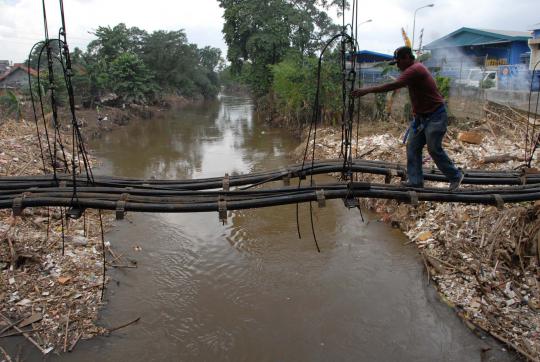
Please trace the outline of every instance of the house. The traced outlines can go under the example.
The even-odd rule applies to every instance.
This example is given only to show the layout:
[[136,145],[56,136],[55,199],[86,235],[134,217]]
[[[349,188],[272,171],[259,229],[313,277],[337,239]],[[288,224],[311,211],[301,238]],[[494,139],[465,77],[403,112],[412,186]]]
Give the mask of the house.
[[0,75],[1,75],[9,70],[10,66],[11,66],[11,62],[8,60],[0,60]]
[[540,62],[540,29],[535,29],[531,32],[533,32],[533,38],[529,39],[528,41],[528,45],[530,49],[531,55],[530,53],[530,57],[529,70],[533,70],[535,66],[536,66],[536,69],[540,74],[540,65],[537,66],[538,62]]
[[35,77],[39,74],[37,71],[22,64],[14,64],[8,71],[0,75],[0,89],[18,89],[22,88],[28,84],[28,74]]
[[451,33],[426,45],[424,48],[431,51],[432,56],[429,62],[430,66],[458,66],[466,62],[468,67],[495,67],[503,65],[515,65],[529,60],[524,54],[529,52],[528,40],[531,38],[530,32],[522,31],[492,30],[463,27]]

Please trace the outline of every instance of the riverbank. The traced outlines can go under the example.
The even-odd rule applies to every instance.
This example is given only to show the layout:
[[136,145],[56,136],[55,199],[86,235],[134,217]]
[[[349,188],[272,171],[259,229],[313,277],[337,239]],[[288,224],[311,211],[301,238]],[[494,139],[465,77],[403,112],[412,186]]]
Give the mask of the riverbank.
[[[65,352],[74,348],[78,341],[109,333],[109,329],[96,325],[100,309],[104,302],[103,291],[108,282],[103,263],[107,256],[106,267],[136,267],[136,265],[115,254],[108,242],[103,243],[101,224],[104,232],[112,227],[114,218],[111,212],[87,210],[83,217],[75,220],[65,218],[65,210],[58,208],[25,208],[20,216],[14,216],[11,210],[0,210],[0,335],[19,335],[25,330],[24,338],[40,350],[42,354]],[[3,120],[0,124],[0,176],[18,176],[43,174],[43,163],[34,121],[29,121],[34,115],[26,108],[21,121]],[[94,138],[137,119],[146,119],[159,116],[161,112],[193,105],[199,101],[175,97],[166,100],[161,106],[147,107],[132,105],[123,108],[103,107],[77,110],[77,121],[85,139]],[[64,154],[69,165],[71,161],[71,129],[70,118],[65,109],[59,111],[60,127],[60,136],[65,147]],[[9,352],[0,348],[0,360],[9,360]],[[98,162],[90,153],[89,160],[92,167],[98,166]],[[47,139],[44,129],[40,127],[40,137],[42,142]],[[49,113],[45,118],[51,132],[51,117]],[[48,173],[52,172],[51,166],[45,166]]]
[[[0,210],[0,329],[3,335],[18,334],[25,330],[25,338],[43,353],[65,351],[73,347],[81,339],[87,339],[99,334],[106,333],[106,329],[95,324],[102,301],[102,291],[107,282],[103,277],[103,250],[101,237],[100,216],[96,210],[86,211],[84,217],[75,220],[63,218],[65,211],[59,208],[26,208],[19,217],[14,215],[11,210]],[[43,174],[43,167],[35,125],[25,120],[17,121],[10,120],[0,125],[0,176],[16,176]],[[71,161],[69,132],[62,133],[66,158]],[[104,228],[110,227],[113,215],[109,212],[101,215]],[[96,165],[96,160],[90,156],[90,165]],[[45,133],[41,131],[40,137],[45,140]]]
[[[453,308],[471,329],[486,332],[517,351],[530,360],[540,360],[540,202],[505,205],[500,208],[478,205],[422,203],[416,206],[385,200],[361,200],[364,207],[371,209],[380,215],[381,220],[401,229],[409,238],[409,243],[416,246],[426,265],[428,280],[434,282],[443,301]],[[457,124],[462,129],[458,132],[456,125],[450,127],[444,143],[446,149],[459,167],[508,170],[517,168],[522,164],[524,136],[528,120],[518,113],[499,109],[493,104],[487,112],[483,121],[470,125]],[[360,138],[353,146],[353,154],[369,160],[381,160],[405,165],[405,147],[398,132],[377,132]],[[341,144],[341,129],[326,128],[318,131],[315,150],[317,159],[338,158]],[[359,175],[360,180],[384,183],[384,177]],[[424,167],[436,167],[427,156],[424,160]],[[428,187],[448,187],[448,183],[431,183]],[[305,143],[297,148],[297,155],[303,155]],[[540,163],[535,159],[532,166],[538,168]],[[398,183],[400,178],[393,178],[392,183]],[[380,129],[371,125],[370,129]],[[396,124],[395,128],[405,126]],[[463,188],[472,187],[464,184]]]

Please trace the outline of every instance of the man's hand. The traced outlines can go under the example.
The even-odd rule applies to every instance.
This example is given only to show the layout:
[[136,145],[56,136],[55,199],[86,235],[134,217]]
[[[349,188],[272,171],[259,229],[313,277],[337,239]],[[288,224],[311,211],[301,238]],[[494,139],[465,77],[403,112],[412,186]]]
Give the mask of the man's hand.
[[369,93],[370,93],[368,88],[361,88],[352,91],[351,94],[352,97],[361,97]]

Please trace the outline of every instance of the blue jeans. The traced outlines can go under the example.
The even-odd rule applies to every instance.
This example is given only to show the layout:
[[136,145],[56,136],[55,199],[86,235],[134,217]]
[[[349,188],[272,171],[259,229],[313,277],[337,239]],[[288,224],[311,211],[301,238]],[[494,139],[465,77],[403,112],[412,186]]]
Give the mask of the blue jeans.
[[423,185],[422,155],[424,146],[427,144],[428,152],[439,169],[451,183],[460,179],[461,173],[455,166],[442,147],[442,140],[447,131],[448,119],[447,113],[445,108],[443,107],[429,115],[421,116],[416,116],[416,127],[411,127],[409,134],[407,145],[407,170],[408,182],[413,185]]

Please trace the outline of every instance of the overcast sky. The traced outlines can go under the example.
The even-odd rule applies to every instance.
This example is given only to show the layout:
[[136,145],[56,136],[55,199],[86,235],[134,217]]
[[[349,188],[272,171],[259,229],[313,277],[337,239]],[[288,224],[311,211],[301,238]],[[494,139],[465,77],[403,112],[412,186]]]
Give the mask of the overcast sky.
[[[150,32],[156,30],[175,30],[184,29],[191,43],[196,43],[200,47],[208,45],[221,48],[226,54],[226,47],[221,32],[223,21],[222,16],[223,12],[216,0],[154,0],[150,1],[130,0],[64,0],[68,42],[72,50],[76,46],[84,49],[93,36],[89,34],[99,26],[114,26],[121,22],[144,29]],[[463,26],[484,29],[517,30],[529,30],[534,27],[539,28],[540,18],[540,0],[433,0],[435,7],[418,10],[416,20],[416,36],[417,42],[420,29],[424,28],[424,45]],[[360,26],[358,35],[360,48],[392,54],[393,49],[403,44],[400,30],[403,26],[412,38],[413,18],[415,9],[430,3],[430,1],[410,0],[360,0],[359,21],[373,19],[372,23],[366,23]],[[0,59],[7,59],[16,62],[22,62],[33,45],[44,37],[41,0],[0,0]],[[46,0],[50,37],[56,36],[60,26],[58,1]]]

